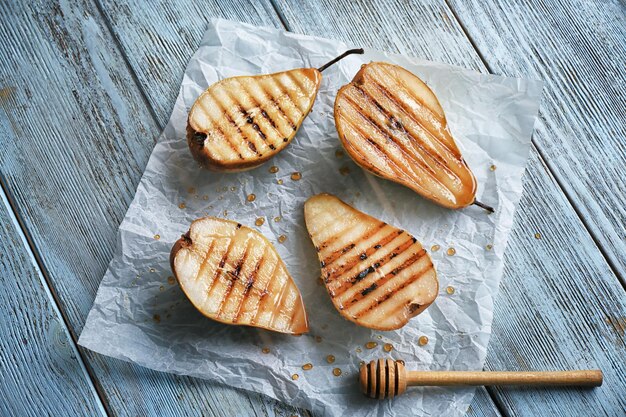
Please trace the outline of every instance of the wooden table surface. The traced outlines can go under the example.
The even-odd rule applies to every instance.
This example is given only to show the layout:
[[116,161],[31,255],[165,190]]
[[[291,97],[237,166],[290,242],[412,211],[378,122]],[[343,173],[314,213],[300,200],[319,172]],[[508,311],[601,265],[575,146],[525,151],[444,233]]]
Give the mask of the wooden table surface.
[[285,416],[310,414],[261,396],[195,379],[156,372],[81,349],[76,343],[116,244],[116,231],[130,203],[156,139],[168,119],[186,63],[199,44],[208,18],[219,17],[337,39],[356,46],[365,46],[453,64],[485,73],[543,79],[545,87],[520,204],[510,239],[485,370],[538,370],[602,368],[606,383],[595,390],[495,388],[479,389],[467,413],[471,416],[622,416],[626,414],[626,80],[626,7],[622,1],[553,1],[443,0],[367,2],[346,1],[249,1],[189,0],[124,3],[118,0],[10,1],[0,2],[0,325],[0,415],[117,416]]

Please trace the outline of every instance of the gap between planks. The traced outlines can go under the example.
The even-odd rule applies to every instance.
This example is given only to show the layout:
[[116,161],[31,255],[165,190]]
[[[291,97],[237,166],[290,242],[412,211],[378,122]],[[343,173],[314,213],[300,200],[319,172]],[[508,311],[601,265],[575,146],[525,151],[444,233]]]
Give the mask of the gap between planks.
[[[622,276],[614,262],[602,246],[596,234],[590,226],[578,207],[575,203],[574,199],[565,187],[561,179],[555,173],[554,167],[552,166],[542,150],[537,144],[532,135],[531,140],[532,145],[536,150],[539,156],[539,160],[546,169],[550,176],[555,182],[578,217],[597,248],[603,257],[605,261],[624,289],[626,291],[626,276]],[[478,56],[484,67],[491,74],[495,74],[489,65],[465,26],[448,0],[443,0],[446,6],[453,16],[465,36]],[[274,0],[271,0],[273,5]]]
[[77,339],[70,326],[67,318],[64,313],[57,295],[53,287],[50,283],[50,279],[38,251],[35,247],[33,241],[26,228],[22,219],[17,210],[15,202],[10,194],[3,174],[0,171],[0,198],[5,206],[22,242],[27,255],[35,267],[45,292],[51,302],[51,305],[54,312],[61,320],[63,324],[63,329],[67,337],[71,342],[71,348],[76,357],[82,371],[88,382],[93,395],[96,400],[103,415],[108,416],[113,415],[106,401],[101,387],[97,382],[92,370],[85,359],[77,344]]

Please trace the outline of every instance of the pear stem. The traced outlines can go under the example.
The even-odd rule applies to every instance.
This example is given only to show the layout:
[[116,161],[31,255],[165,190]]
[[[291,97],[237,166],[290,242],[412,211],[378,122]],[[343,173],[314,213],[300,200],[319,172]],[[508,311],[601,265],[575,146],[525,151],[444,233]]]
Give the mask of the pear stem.
[[494,213],[494,208],[483,203],[477,200],[475,200],[472,204],[480,207],[486,210],[490,213]]
[[322,72],[326,69],[347,56],[353,54],[361,54],[365,53],[363,48],[358,48],[356,49],[351,49],[345,52],[327,63],[318,68],[319,71]]

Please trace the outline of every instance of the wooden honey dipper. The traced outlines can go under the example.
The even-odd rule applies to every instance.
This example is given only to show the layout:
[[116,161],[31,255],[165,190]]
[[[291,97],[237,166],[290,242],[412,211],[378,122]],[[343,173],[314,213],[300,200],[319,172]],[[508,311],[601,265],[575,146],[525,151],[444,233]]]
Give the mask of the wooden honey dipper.
[[586,386],[593,387],[602,385],[603,374],[600,370],[557,371],[543,372],[455,371],[407,371],[403,363],[399,361],[380,359],[361,366],[360,371],[360,383],[361,391],[369,397],[378,399],[391,398],[403,394],[408,386],[451,386],[510,385],[543,386]]

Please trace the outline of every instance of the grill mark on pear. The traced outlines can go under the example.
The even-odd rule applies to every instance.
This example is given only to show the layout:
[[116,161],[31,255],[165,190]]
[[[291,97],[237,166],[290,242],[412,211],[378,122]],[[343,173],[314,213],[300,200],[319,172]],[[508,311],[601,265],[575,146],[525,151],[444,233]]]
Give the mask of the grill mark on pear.
[[[352,313],[355,318],[362,317],[375,308],[390,300],[393,296],[409,285],[422,278],[422,276],[432,268],[432,263],[426,266],[415,274],[410,274],[403,279],[400,275],[400,273],[419,261],[423,257],[426,252],[422,248],[422,251],[418,252],[411,257],[400,266],[387,274],[382,279],[378,281],[378,287],[380,288],[390,281],[392,288],[388,289],[388,293],[377,299],[372,297],[366,299],[367,303],[364,309],[361,305],[356,311],[352,311],[352,307],[348,307],[348,311]],[[358,300],[353,304],[366,298],[362,294],[358,294],[354,297]],[[400,305],[404,305],[402,302]],[[396,309],[394,313],[398,310]]]
[[[230,126],[234,128],[240,139],[239,142],[249,142],[248,136],[244,134],[239,126],[235,122],[231,116],[230,113],[225,110],[223,105],[221,101],[209,90],[205,93],[213,100],[215,104],[219,109],[221,116],[225,116],[226,121]],[[233,148],[237,153],[241,153],[240,149],[238,145],[230,141],[230,135],[225,135],[226,140],[233,145]]]
[[239,275],[245,263],[248,253],[250,247],[250,243],[254,238],[250,238],[246,243],[246,246],[241,256],[237,261],[233,261],[234,268],[232,271],[228,271],[229,278],[226,291],[222,296],[221,301],[216,314],[217,317],[222,317],[223,313],[223,308],[228,302],[231,295],[232,291],[236,284],[239,279]]
[[[394,137],[387,128],[378,124],[373,118],[369,117],[369,111],[363,108],[357,103],[347,94],[345,94],[344,99],[353,109],[356,113],[378,132],[384,138],[396,148],[401,155],[395,156],[390,153],[388,154],[390,159],[394,160],[396,164],[406,163],[408,159],[409,166],[417,166],[435,181],[441,184],[441,181],[437,178],[435,173],[429,165],[422,160],[416,160],[406,148],[404,148],[403,144],[394,138]],[[419,174],[412,169],[412,176],[417,179],[419,178]],[[360,130],[359,132],[363,137],[374,140]],[[412,138],[409,135],[409,140]]]
[[229,239],[229,242],[227,248],[222,257],[215,271],[214,277],[208,290],[207,291],[207,298],[211,298],[214,289],[217,283],[220,276],[224,273],[223,268],[228,257],[233,243],[234,243],[234,239]]
[[[259,109],[259,111],[254,117],[256,118],[260,114],[263,120],[267,121],[275,133],[273,134],[265,133],[265,135],[271,139],[277,139],[284,136],[283,132],[280,131],[274,120],[270,117],[268,115],[264,108],[265,106],[260,104],[253,96],[251,92],[247,89],[248,88],[236,79],[238,78],[233,78],[233,81],[237,86],[238,91],[245,95],[252,104],[253,108]],[[245,111],[245,116],[247,116],[248,123],[250,123],[250,115],[249,111]],[[242,103],[239,100],[236,101],[240,104]],[[255,83],[255,85],[259,86],[259,83]],[[271,102],[268,98],[267,103]]]
[[[325,265],[328,270],[331,265],[340,259],[344,256],[347,257],[349,252],[335,251],[328,255],[324,260]],[[355,239],[355,241],[362,242],[369,240],[373,236],[388,225],[386,223],[382,223],[382,224],[372,228],[369,230],[358,239],[359,240]],[[345,264],[339,267],[339,271],[344,268],[348,264]],[[334,269],[334,274],[337,274],[338,269]],[[358,245],[356,245],[351,248],[352,249]],[[356,259],[358,262],[358,254]],[[352,262],[351,260],[347,263]]]
[[[390,110],[384,107],[366,90],[357,85],[353,87],[362,94],[366,100],[373,102],[380,113],[384,118],[397,126],[396,132],[401,132],[411,146],[412,152],[409,152],[402,143],[393,139],[393,131],[385,126],[381,126],[373,120],[371,121],[381,130],[386,130],[391,138],[398,143],[405,155],[418,163],[422,164],[436,180],[442,182],[436,178],[434,170],[424,160],[420,161],[416,161],[413,157],[412,153],[419,155],[422,159],[426,156],[440,168],[459,180],[458,174],[450,169],[447,165],[446,161],[441,157],[437,150],[426,144],[419,136],[414,134],[405,128],[403,124],[392,114]],[[401,111],[409,118],[414,120],[404,108],[400,107]],[[376,82],[371,82],[375,89],[380,85]],[[420,124],[425,132],[431,136],[435,137],[429,132]],[[417,146],[421,152],[415,150],[414,146]],[[382,94],[387,95],[386,89]],[[458,158],[453,155],[455,162]],[[434,138],[437,143],[442,144],[435,138]],[[361,106],[355,103],[361,110]],[[392,97],[389,101],[394,101]],[[368,112],[365,108],[363,112]]]
[[[414,244],[413,240],[410,238],[393,249],[384,254],[382,258],[375,263],[370,264],[366,269],[373,268],[372,272],[382,268],[395,257],[402,254],[410,249]],[[351,278],[343,281],[341,285],[334,290],[336,298],[340,296],[355,284],[362,280],[366,276],[360,276],[361,272]],[[383,281],[378,285],[380,286],[385,283],[384,278],[380,278],[377,283]],[[394,237],[398,237],[397,233]]]
[[[238,156],[240,159],[244,159],[236,146],[232,142],[219,124],[211,118],[210,114],[206,108],[203,101],[199,100],[196,102],[200,109],[205,115],[210,124],[209,129],[217,131],[221,137],[218,137],[218,140],[223,140],[230,148],[234,154]],[[210,152],[215,154],[222,159],[228,159],[229,157],[224,154],[225,153],[220,151],[218,146],[214,146]],[[209,148],[205,146],[203,148],[208,150]]]
[[256,310],[253,317],[251,321],[252,324],[256,324],[259,313],[265,310],[265,306],[268,301],[268,296],[267,298],[268,290],[274,279],[275,274],[280,265],[280,260],[276,258],[276,263],[273,267],[270,274],[263,291],[260,294],[259,302],[256,307]]
[[[292,131],[296,130],[297,127],[286,113],[284,110],[276,100],[274,96],[266,90],[264,84],[258,81],[255,81],[255,85],[258,87],[266,102],[273,106],[276,110],[278,115],[282,117],[285,122],[291,127]],[[282,131],[280,135],[285,135]]]
[[[406,181],[407,180],[417,181],[418,177],[416,173],[412,171],[409,172],[399,167],[398,163],[392,159],[378,143],[373,140],[361,130],[361,128],[356,125],[346,116],[342,116],[343,121],[351,126],[353,130],[357,133],[358,137],[362,142],[367,143],[369,147],[373,149],[374,153],[380,155],[385,161],[385,162],[394,173],[401,174],[401,178]],[[368,119],[362,115],[358,116],[366,120]]]
[[[332,279],[328,281],[330,283],[339,277],[339,276],[348,272],[358,265],[363,264],[365,260],[372,261],[369,258],[378,253],[378,251],[402,234],[401,230],[399,234],[397,230],[393,230],[386,235],[375,244],[368,247],[364,252],[345,262],[342,266],[335,270],[331,276]],[[363,254],[366,255],[364,259],[360,259]],[[387,226],[385,223],[383,227]]]
[[[403,103],[397,100],[395,96],[384,86],[372,77],[368,75],[364,76],[371,79],[371,84],[378,88],[387,98],[403,111],[403,113],[417,124],[421,126],[424,131],[429,135],[445,149],[457,160],[459,157],[459,152],[449,147],[449,144],[440,140],[435,132],[431,131],[417,115],[409,109],[407,109]],[[387,74],[388,79],[395,85],[402,89],[408,95],[412,97],[415,101],[432,114],[439,121],[441,129],[443,130],[445,123],[445,119],[433,114],[431,109],[423,104],[420,100],[415,99],[414,95],[407,90],[404,86],[397,82]]]
[[[245,110],[244,107],[239,98],[239,95],[248,95],[239,83],[235,83],[237,90],[236,92],[231,92],[229,88],[224,89],[226,95],[232,102],[236,104],[237,110],[245,120],[249,123],[251,119],[255,117]],[[252,119],[252,127],[255,132],[261,139],[261,143],[265,142],[266,139],[266,135],[263,131],[258,124],[256,124]]]

